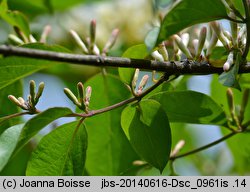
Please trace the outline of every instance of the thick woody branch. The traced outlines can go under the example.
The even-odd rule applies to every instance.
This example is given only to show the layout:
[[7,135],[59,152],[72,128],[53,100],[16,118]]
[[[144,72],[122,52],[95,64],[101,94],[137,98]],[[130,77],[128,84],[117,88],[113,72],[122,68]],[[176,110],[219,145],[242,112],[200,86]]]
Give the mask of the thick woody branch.
[[[3,45],[0,48],[0,54],[3,54],[5,56],[18,56],[32,58],[42,59],[63,62],[75,64],[85,65],[89,65],[107,67],[107,66],[114,67],[134,68],[138,68],[148,70],[153,70],[165,72],[169,75],[176,74],[196,74],[203,75],[217,73],[222,73],[224,69],[213,67],[209,63],[205,62],[187,61],[189,60],[181,61],[177,61],[163,62],[144,59],[134,59],[117,57],[113,57],[89,55],[71,54],[67,53],[47,51],[41,50],[18,47]],[[239,73],[250,73],[250,62],[240,66]]]

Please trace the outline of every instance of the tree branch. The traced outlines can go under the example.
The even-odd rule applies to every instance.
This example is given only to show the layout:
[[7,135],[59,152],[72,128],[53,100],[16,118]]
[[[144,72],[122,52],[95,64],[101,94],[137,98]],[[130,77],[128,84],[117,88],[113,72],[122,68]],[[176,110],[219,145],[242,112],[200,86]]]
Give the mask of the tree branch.
[[[133,59],[117,57],[107,57],[91,55],[85,55],[64,53],[58,52],[48,51],[33,49],[18,47],[3,45],[0,48],[0,54],[4,54],[6,56],[20,56],[24,57],[42,59],[55,61],[64,62],[75,64],[85,65],[102,66],[120,67],[129,68],[138,68],[148,70],[153,70],[165,72],[169,75],[178,74],[176,75],[187,74],[192,74],[203,75],[217,73],[222,73],[224,69],[213,67],[209,63],[205,62],[187,61],[189,60],[181,61],[177,61],[163,62],[144,59]],[[239,73],[250,73],[250,63],[240,65]]]

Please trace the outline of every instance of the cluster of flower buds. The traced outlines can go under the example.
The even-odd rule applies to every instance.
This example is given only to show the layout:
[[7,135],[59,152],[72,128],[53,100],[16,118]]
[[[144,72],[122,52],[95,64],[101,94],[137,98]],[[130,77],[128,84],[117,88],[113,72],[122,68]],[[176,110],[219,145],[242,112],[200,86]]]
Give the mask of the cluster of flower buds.
[[113,30],[109,39],[106,43],[102,51],[102,53],[100,53],[100,50],[96,44],[96,20],[92,20],[90,24],[90,37],[87,37],[84,42],[77,33],[76,31],[72,30],[70,30],[70,33],[77,44],[80,47],[84,54],[97,55],[101,55],[106,56],[109,51],[113,46],[115,43],[119,33],[119,31],[120,30],[116,29]]
[[34,37],[31,33],[28,38],[19,28],[15,27],[14,27],[16,34],[17,35],[11,34],[8,36],[9,40],[15,44],[20,45],[28,43],[37,43],[35,42],[46,43],[47,41],[48,35],[49,35],[51,31],[51,27],[52,26],[49,25],[45,26],[42,33],[39,41],[36,39]]
[[[139,74],[140,70],[138,69],[136,69],[134,75],[132,82],[132,91],[135,96],[139,96],[143,91],[145,87],[147,84],[149,77],[149,75],[144,75],[141,80],[138,86],[139,87],[137,87],[137,83],[139,76]],[[137,91],[134,90],[136,90],[136,86],[137,88]]]
[[[223,29],[217,21],[214,21],[209,23],[210,35],[211,39],[207,40],[208,33],[207,31],[207,27],[203,26],[198,34],[198,38],[192,40],[191,47],[188,47],[190,38],[188,33],[184,33],[180,35],[175,34],[170,41],[161,43],[156,51],[152,52],[151,56],[155,59],[159,61],[169,61],[170,56],[169,56],[168,52],[165,45],[166,44],[172,45],[173,54],[171,57],[175,60],[180,60],[182,54],[186,56],[187,59],[191,60],[202,61],[206,61],[210,62],[217,67],[222,67],[225,72],[229,71],[231,67],[234,63],[236,51],[232,50],[238,50],[243,53],[246,42],[246,29],[245,25],[239,28],[236,22],[230,21],[231,33]],[[212,52],[216,46],[224,46],[227,51],[229,52],[228,57],[224,64],[222,63],[213,63],[210,59]],[[235,19],[237,18],[232,10],[229,14],[230,18]]]
[[80,81],[77,85],[78,97],[75,96],[70,89],[66,88],[64,88],[64,92],[69,99],[80,109],[84,111],[88,112],[92,90],[93,89],[89,86],[87,87],[85,91],[84,92],[84,87],[82,83]]
[[40,98],[43,92],[44,88],[44,84],[45,83],[41,82],[38,87],[38,91],[36,93],[36,86],[35,81],[31,80],[29,86],[30,90],[30,94],[28,96],[27,101],[26,101],[21,97],[16,98],[15,96],[11,95],[8,96],[9,99],[15,104],[19,107],[32,113],[36,113],[37,111],[36,107],[35,107],[39,101]]

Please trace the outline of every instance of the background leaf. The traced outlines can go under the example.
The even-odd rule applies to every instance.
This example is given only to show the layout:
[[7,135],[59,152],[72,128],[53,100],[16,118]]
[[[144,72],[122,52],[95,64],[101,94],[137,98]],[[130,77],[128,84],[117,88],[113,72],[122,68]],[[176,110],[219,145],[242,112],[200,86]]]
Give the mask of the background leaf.
[[[172,35],[192,25],[200,23],[207,22],[220,19],[227,18],[227,14],[226,9],[224,5],[221,0],[202,0],[204,1],[196,0],[182,0],[173,7],[166,15],[162,23],[157,41],[157,43],[159,43],[166,39],[167,39]],[[209,12],[208,10],[209,7]]]
[[16,82],[0,90],[0,130],[0,134],[7,128],[8,128],[20,122],[20,118],[13,118],[6,121],[1,122],[1,117],[2,117],[13,114],[19,112],[18,107],[11,102],[8,98],[8,95],[12,95],[11,94],[17,97],[22,96],[22,83],[19,81]]
[[168,161],[170,153],[171,147],[171,132],[168,120],[166,114],[159,103],[153,100],[143,100],[138,104],[129,106],[124,109],[122,113],[121,120],[121,124],[124,131],[131,144],[139,155],[150,164],[158,169],[162,172],[166,165]]
[[[132,167],[132,162],[138,158],[136,154],[130,145],[127,139],[122,130],[120,123],[120,118],[122,110],[122,107],[121,107],[114,110],[95,116],[86,119],[85,122],[87,128],[88,136],[88,146],[86,164],[86,168],[87,172],[91,175],[119,175],[131,167]],[[90,105],[90,109],[100,109],[111,105],[126,99],[130,96],[130,94],[125,85],[117,78],[111,75],[103,76],[99,74],[95,76],[86,82],[85,86],[91,85],[92,89],[92,93]]]
[[193,91],[177,91],[175,92],[164,92],[156,94],[150,97],[150,99],[154,99],[160,103],[166,112],[168,116],[170,122],[179,122],[199,124],[211,124],[224,125],[226,122],[226,117],[225,113],[221,107],[216,103],[208,96],[202,93],[197,92]]
[[[144,44],[138,44],[140,45],[136,45],[129,48],[125,51],[122,57],[137,59],[144,59],[148,54],[146,47]],[[122,81],[127,84],[130,85],[134,75],[135,69],[129,68],[118,68],[119,75]]]
[[[10,56],[10,57],[1,58],[0,61],[0,89],[13,83],[16,81],[25,77],[42,69],[43,69],[47,68],[51,66],[51,64],[58,64],[58,62],[49,61],[36,59],[32,59],[21,57],[14,57]],[[68,50],[60,46],[54,45],[46,45],[39,43],[36,43],[32,44],[27,44],[22,47],[30,48],[60,52],[68,52]]]
[[11,127],[3,132],[0,137],[0,152],[1,150],[0,157],[0,172],[8,162],[12,154],[15,149],[20,134],[24,124],[20,124]]
[[25,144],[34,136],[44,127],[53,121],[59,118],[67,115],[72,114],[72,112],[69,108],[61,107],[53,107],[55,108],[50,108],[38,114],[34,117],[25,123],[25,124],[20,135],[20,136],[17,148],[16,150],[20,149],[24,144]]
[[37,147],[33,152],[30,160],[27,167],[26,174],[30,176],[31,175],[37,176],[38,175],[45,176],[74,175],[83,175],[86,156],[87,142],[87,135],[86,130],[83,124],[81,124],[77,132],[75,132],[77,126],[79,122],[75,121],[70,123],[65,124],[57,128],[42,138]]
[[[233,159],[233,167],[236,172],[242,175],[250,171],[249,161],[250,157],[249,152],[250,151],[249,146],[249,141],[250,137],[249,133],[244,133],[237,135],[227,140],[226,142],[231,152]],[[227,88],[219,83],[218,84],[218,79],[216,75],[214,75],[214,76],[211,83],[211,94],[213,98],[214,99],[223,107],[225,111],[229,114],[229,108],[227,102],[226,92]],[[240,106],[242,97],[242,93],[238,90],[234,89],[232,89],[233,91],[235,106]],[[245,110],[244,120],[243,123],[249,120],[250,120],[250,104],[248,103]],[[228,132],[229,131],[225,131],[225,128],[221,128],[223,134],[227,134]],[[249,101],[250,99],[250,95],[248,99]]]
[[155,27],[153,28],[148,32],[144,41],[148,51],[151,51],[154,47],[156,45],[158,34],[159,36],[160,29],[159,27]]
[[26,36],[27,37],[29,37],[30,33],[29,25],[27,20],[26,18],[21,12],[17,11],[12,11],[8,10],[7,0],[2,0],[1,4],[0,5],[0,17],[4,20],[11,25],[19,28]]

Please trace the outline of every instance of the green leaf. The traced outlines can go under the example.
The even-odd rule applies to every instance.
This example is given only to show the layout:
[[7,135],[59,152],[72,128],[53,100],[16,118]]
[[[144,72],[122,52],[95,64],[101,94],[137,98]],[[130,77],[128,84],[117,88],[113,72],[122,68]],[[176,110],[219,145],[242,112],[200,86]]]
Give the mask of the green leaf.
[[2,135],[1,133],[0,140],[0,152],[1,150],[0,157],[0,172],[8,162],[12,154],[15,149],[20,134],[24,124],[20,124],[11,127],[4,131]]
[[164,92],[156,94],[150,97],[150,98],[155,100],[161,103],[168,116],[170,122],[180,122],[198,124],[208,124],[225,125],[226,121],[226,117],[225,113],[221,107],[214,101],[208,96],[202,93],[197,92],[193,91],[178,91],[174,92]]
[[[129,48],[125,51],[122,57],[130,58],[135,59],[144,59],[148,54],[146,47],[144,44],[138,44],[140,45],[136,45]],[[129,68],[118,68],[119,74],[120,77],[123,82],[129,85],[130,85],[134,75],[135,69]]]
[[21,12],[17,11],[12,11],[8,10],[7,0],[2,0],[2,1],[0,5],[0,17],[4,20],[11,25],[19,28],[26,36],[27,37],[29,37],[30,33],[29,25],[27,20],[26,18]]
[[145,40],[144,41],[148,51],[150,52],[154,47],[156,45],[158,34],[159,36],[160,28],[158,27],[154,27],[154,28],[150,30],[146,36]]
[[[138,158],[136,154],[130,145],[127,139],[122,130],[120,123],[120,118],[122,110],[122,107],[86,119],[85,122],[87,128],[88,136],[88,146],[86,164],[86,168],[87,172],[91,175],[119,175],[131,167],[132,167],[132,162]],[[90,104],[90,109],[100,109],[122,101],[131,96],[125,85],[117,78],[111,75],[103,76],[99,74],[90,79],[84,86],[92,86],[92,94]]]
[[4,121],[3,121],[2,117],[9,115],[14,114],[19,112],[18,107],[11,102],[8,98],[8,95],[13,95],[17,97],[22,96],[22,83],[19,81],[6,87],[0,90],[0,130],[0,134],[7,128],[8,128],[18,123],[20,119],[18,118],[12,118],[8,120]]
[[227,72],[223,72],[219,77],[219,82],[223,85],[228,87],[232,87],[237,89],[240,90],[241,90],[241,88],[238,81],[238,76],[239,66],[241,62],[240,63],[241,57],[240,59],[240,55],[238,52],[237,57],[235,63],[231,69]]
[[84,166],[86,157],[87,143],[87,133],[85,128],[83,124],[77,130],[77,126],[79,122],[75,121],[70,123],[65,124],[57,128],[42,138],[37,147],[33,152],[30,160],[27,167],[26,175],[32,176],[31,175],[35,176],[39,175],[44,176],[58,176],[67,175],[71,176],[76,175],[82,176],[84,172]]
[[121,120],[121,124],[124,131],[131,144],[139,155],[150,164],[158,169],[162,172],[166,165],[168,161],[171,149],[171,132],[167,116],[160,103],[153,100],[143,100],[138,104],[129,106],[124,109],[122,113]]
[[50,123],[59,118],[63,117],[67,115],[72,114],[72,112],[69,108],[61,107],[53,107],[55,108],[50,108],[40,113],[25,123],[25,124],[21,133],[18,144],[17,149],[17,150],[21,148],[24,145],[34,136],[43,128]]
[[196,0],[182,0],[177,3],[166,15],[162,23],[159,35],[157,40],[157,44],[167,39],[172,35],[175,34],[183,29],[195,24],[207,22],[220,19],[227,18],[227,14],[226,9],[224,5],[221,0],[202,0],[204,1]]
[[[32,59],[21,57],[14,57],[10,56],[10,57],[1,58],[0,61],[0,89],[1,89],[15,82],[16,81],[25,77],[42,69],[48,68],[49,67],[53,64],[58,64],[58,62],[43,60],[36,59]],[[66,49],[56,45],[47,45],[36,43],[32,44],[27,44],[22,47],[31,48],[45,50],[60,52],[67,52],[67,50]]]

